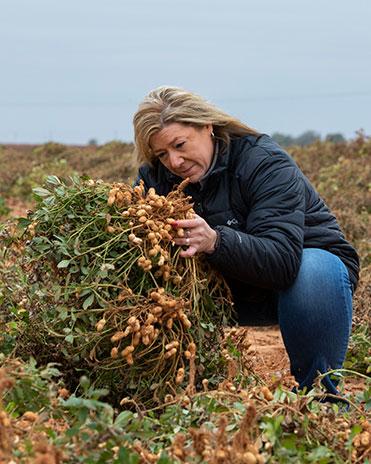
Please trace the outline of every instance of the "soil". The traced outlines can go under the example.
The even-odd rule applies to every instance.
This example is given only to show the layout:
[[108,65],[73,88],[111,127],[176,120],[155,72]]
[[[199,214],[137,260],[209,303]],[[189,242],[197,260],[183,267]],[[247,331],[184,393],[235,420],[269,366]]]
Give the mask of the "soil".
[[[285,386],[292,387],[296,384],[293,377],[290,373],[290,365],[288,356],[285,348],[283,342],[279,327],[273,327],[252,327],[247,329],[247,339],[251,345],[248,350],[252,357],[252,370],[268,384],[274,383],[279,378]],[[362,378],[346,376],[344,380],[344,393],[355,393],[364,391],[365,387],[365,382]]]
[[276,378],[283,377],[290,377],[290,372],[289,359],[285,348],[283,342],[279,328],[274,326],[275,327],[251,327],[247,329],[247,336],[251,345],[248,351],[252,354],[253,370],[266,381],[269,382]]
[[7,206],[11,211],[11,216],[14,217],[25,217],[27,216],[27,212],[30,208],[30,205],[26,204],[22,201],[16,198],[9,198],[5,201]]

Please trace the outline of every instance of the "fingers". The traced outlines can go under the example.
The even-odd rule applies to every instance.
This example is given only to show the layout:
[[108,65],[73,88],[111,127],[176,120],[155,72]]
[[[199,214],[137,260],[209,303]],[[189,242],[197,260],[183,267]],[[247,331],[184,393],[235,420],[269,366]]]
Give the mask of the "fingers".
[[192,245],[190,245],[186,250],[182,250],[180,253],[180,256],[184,258],[186,258],[194,256],[197,252],[198,251],[196,247]]
[[179,229],[179,228],[188,229],[192,229],[198,226],[203,222],[205,222],[202,218],[196,215],[194,219],[187,219],[174,221],[172,224],[173,227]]
[[209,227],[205,220],[199,216],[195,215],[195,218],[193,219],[178,220],[173,222],[172,227],[176,230],[183,230],[186,237],[190,237],[191,235],[195,235],[196,229],[207,227]]
[[188,235],[189,236],[184,235],[186,236],[180,238],[178,237],[174,238],[174,240],[173,240],[176,245],[188,247],[193,243],[193,246],[195,246],[198,240],[196,239],[198,238],[193,238]]
[[187,246],[189,247],[192,243],[195,248],[202,238],[204,225],[203,222],[207,225],[203,219],[199,218],[200,220],[195,219],[191,220],[177,221],[177,225],[172,224],[173,228],[177,230],[177,233],[174,239],[175,244],[182,246]]
[[172,225],[175,229],[182,230],[182,235],[174,237],[174,243],[177,245],[187,247],[186,250],[181,250],[180,256],[185,257],[189,257],[193,256],[197,253],[204,252],[209,253],[213,252],[216,239],[216,233],[207,223],[204,219],[196,215],[194,219],[188,220],[181,220],[175,221]]
[[192,240],[194,247],[200,235],[201,230],[198,228],[202,227],[202,222],[206,222],[202,218],[198,217],[190,220],[178,220],[171,224],[173,228],[178,231],[174,239],[175,244],[182,246],[190,246]]

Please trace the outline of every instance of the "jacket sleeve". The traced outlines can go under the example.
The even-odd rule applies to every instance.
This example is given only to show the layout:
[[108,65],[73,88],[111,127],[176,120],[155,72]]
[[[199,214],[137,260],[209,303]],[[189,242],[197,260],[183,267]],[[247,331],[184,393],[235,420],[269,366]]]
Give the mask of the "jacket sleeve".
[[255,164],[248,161],[239,180],[241,195],[245,198],[248,208],[244,231],[239,231],[226,226],[216,226],[219,236],[217,249],[207,258],[211,265],[228,277],[239,280],[258,287],[278,290],[286,288],[291,285],[295,278],[299,269],[303,246],[305,199],[304,181],[301,172],[292,160],[284,153],[270,154],[261,148],[255,147],[256,152],[253,157]]

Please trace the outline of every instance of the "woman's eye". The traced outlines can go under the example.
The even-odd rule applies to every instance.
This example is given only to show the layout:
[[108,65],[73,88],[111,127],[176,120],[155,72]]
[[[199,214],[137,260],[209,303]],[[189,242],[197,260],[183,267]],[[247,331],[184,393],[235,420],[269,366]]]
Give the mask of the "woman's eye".
[[163,158],[166,154],[166,152],[161,152],[157,154],[156,157],[159,158]]
[[183,146],[185,142],[180,142],[178,143],[174,146],[178,149],[179,149]]

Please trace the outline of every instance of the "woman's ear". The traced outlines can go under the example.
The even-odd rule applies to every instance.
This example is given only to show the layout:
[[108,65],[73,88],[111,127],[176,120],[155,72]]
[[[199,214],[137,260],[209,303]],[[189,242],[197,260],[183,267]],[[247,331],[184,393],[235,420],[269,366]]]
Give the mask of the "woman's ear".
[[207,124],[205,127],[209,133],[212,138],[214,135],[213,128],[212,124]]

